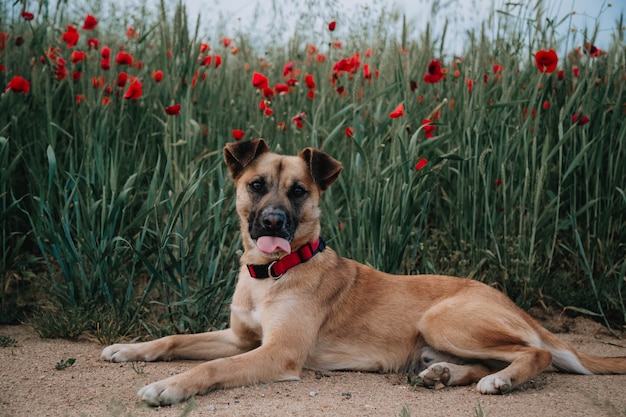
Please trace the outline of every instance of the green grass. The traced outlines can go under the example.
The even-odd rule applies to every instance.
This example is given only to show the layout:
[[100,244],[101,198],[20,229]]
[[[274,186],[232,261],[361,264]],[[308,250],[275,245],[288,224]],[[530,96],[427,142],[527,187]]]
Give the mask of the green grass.
[[[102,9],[50,8],[42,1],[31,22],[20,18],[21,8],[2,2],[0,31],[10,36],[0,54],[0,86],[5,87],[15,74],[30,80],[30,92],[5,91],[0,97],[0,179],[1,311],[2,322],[14,322],[34,310],[31,321],[44,337],[73,337],[88,331],[104,343],[129,335],[158,335],[225,327],[241,249],[234,206],[234,191],[220,154],[233,129],[244,129],[244,140],[263,136],[275,151],[295,153],[305,146],[317,146],[345,164],[341,178],[323,197],[323,232],[331,246],[343,255],[392,273],[440,273],[472,277],[501,289],[524,308],[539,304],[591,315],[612,326],[625,323],[624,284],[626,269],[626,147],[623,30],[615,29],[615,42],[599,57],[558,56],[564,78],[539,72],[532,56],[538,51],[594,41],[594,33],[570,32],[567,23],[546,19],[541,9],[512,5],[484,24],[482,32],[469,32],[464,52],[457,58],[445,49],[445,38],[434,37],[428,28],[419,34],[395,15],[362,16],[338,49],[328,44],[333,34],[305,25],[292,39],[257,50],[249,34],[232,33],[233,43],[224,47],[221,33],[210,36],[190,32],[183,9],[135,10],[122,16],[97,15]],[[270,117],[258,109],[263,95],[251,82],[254,71],[267,75],[272,85],[288,82],[282,71],[286,62],[293,62],[295,84],[287,94],[272,96]],[[342,73],[331,83],[334,63],[358,53],[360,62],[354,74]],[[143,82],[142,95],[135,100],[124,99],[130,82],[117,86],[120,71]],[[433,57],[448,71],[440,82],[429,84],[422,80]],[[80,35],[77,45],[69,49],[59,38],[68,24],[76,24]],[[122,47],[142,66],[115,65],[115,56]],[[86,11],[95,14],[101,21],[93,32],[81,28]],[[111,47],[111,69],[101,69],[101,49]],[[315,99],[307,98],[306,73],[315,76]],[[422,123],[433,119],[434,137],[428,140]],[[85,61],[72,63],[72,51],[86,51]],[[58,79],[59,57],[63,57],[68,76]],[[167,115],[165,107],[180,103],[180,115]],[[406,115],[393,119],[388,116],[401,103]],[[98,51],[87,48],[89,37],[100,39]],[[303,111],[306,115],[301,129],[291,119]],[[140,37],[127,38],[124,31],[133,25]],[[584,126],[571,120],[574,114],[590,119]],[[429,161],[422,170],[414,169],[421,157]],[[157,83],[151,74],[162,70],[164,79]],[[365,63],[375,76],[363,78]],[[208,43],[212,49],[201,53],[201,43]],[[201,65],[210,54],[212,66]],[[223,61],[218,68],[214,64],[217,54]],[[393,28],[403,35],[395,40]]]

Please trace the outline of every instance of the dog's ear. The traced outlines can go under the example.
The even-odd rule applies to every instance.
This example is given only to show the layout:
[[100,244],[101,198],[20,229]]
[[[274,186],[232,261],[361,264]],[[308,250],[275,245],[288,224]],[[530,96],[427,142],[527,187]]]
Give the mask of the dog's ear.
[[310,147],[309,147],[302,150],[298,155],[298,156],[306,161],[309,167],[310,174],[315,182],[320,188],[322,191],[325,190],[336,181],[342,170],[342,165],[341,163],[325,153]]
[[227,165],[233,179],[238,179],[245,167],[249,165],[255,158],[264,153],[269,152],[269,147],[263,139],[258,138],[248,141],[242,142],[228,143],[224,148],[224,159]]

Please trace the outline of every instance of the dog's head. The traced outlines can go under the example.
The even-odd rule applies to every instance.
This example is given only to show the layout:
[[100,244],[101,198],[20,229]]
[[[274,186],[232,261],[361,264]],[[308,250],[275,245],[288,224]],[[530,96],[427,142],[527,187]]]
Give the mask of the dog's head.
[[305,148],[296,156],[283,156],[270,152],[267,144],[261,138],[246,142],[228,143],[224,149],[224,158],[236,186],[237,196],[236,206],[240,219],[246,257],[257,259],[274,259],[282,256],[319,237],[320,229],[319,219],[320,215],[319,200],[321,192],[328,188],[338,177],[342,169],[341,163],[324,153],[313,148]]

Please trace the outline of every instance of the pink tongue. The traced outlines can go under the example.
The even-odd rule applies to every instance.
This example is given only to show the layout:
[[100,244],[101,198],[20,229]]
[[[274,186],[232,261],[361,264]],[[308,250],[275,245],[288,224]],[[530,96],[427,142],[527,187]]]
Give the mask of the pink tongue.
[[288,254],[292,251],[289,243],[286,239],[278,237],[270,236],[262,236],[257,239],[257,246],[263,253],[270,254],[274,252],[278,249],[282,250]]

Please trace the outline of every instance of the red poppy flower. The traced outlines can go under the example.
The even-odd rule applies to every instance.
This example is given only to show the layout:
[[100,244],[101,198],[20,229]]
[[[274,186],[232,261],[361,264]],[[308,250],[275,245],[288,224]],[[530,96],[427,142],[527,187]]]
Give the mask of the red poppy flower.
[[302,129],[304,126],[302,120],[306,118],[306,114],[303,112],[300,113],[292,118],[292,120],[296,125],[298,128]]
[[411,80],[409,86],[410,84],[410,89],[413,93],[418,87],[417,82],[413,80]]
[[110,47],[104,45],[101,51],[101,57],[106,59],[110,58],[111,51]]
[[21,14],[21,16],[24,20],[29,21],[33,20],[34,18],[34,14],[30,12],[26,11],[22,11]]
[[428,66],[427,71],[423,78],[425,82],[430,83],[436,83],[440,81],[443,77],[443,73],[441,67],[441,62],[435,59],[432,59]]
[[117,54],[116,59],[116,64],[119,65],[125,65],[132,66],[133,64],[133,56],[126,52],[121,51]]
[[92,85],[94,88],[98,88],[100,89],[104,88],[104,86],[106,82],[106,80],[104,76],[99,76],[101,77],[92,77]]
[[268,98],[270,98],[274,96],[274,91],[269,86],[265,86],[267,87],[262,88],[262,93],[263,97]]
[[352,138],[355,132],[355,128],[353,127],[346,127],[345,129],[345,133],[346,137],[351,138]]
[[562,69],[558,71],[557,76],[558,80],[563,80],[565,78],[565,74],[564,69],[563,71]]
[[202,59],[201,64],[203,66],[210,66],[212,62],[212,58],[213,58],[210,54]]
[[20,92],[24,94],[28,93],[30,90],[30,82],[24,78],[20,76],[14,76],[9,82],[6,87],[4,91],[11,90],[15,92]]
[[152,72],[151,77],[158,83],[162,80],[163,76],[163,74],[162,70],[157,70]]
[[337,62],[333,66],[333,81],[339,78],[344,72],[351,74],[356,74],[361,65],[360,57],[360,53],[355,53],[354,55],[348,58],[344,58]]
[[96,18],[92,15],[91,14],[87,14],[82,28],[84,30],[92,30],[97,26],[98,22]]
[[336,28],[336,21],[331,21],[328,25],[328,27],[329,31],[334,31]]
[[232,135],[234,139],[238,141],[242,139],[244,135],[244,131],[240,129],[233,129],[232,131]]
[[75,64],[83,61],[85,56],[84,52],[80,51],[73,51],[70,56],[70,60]]
[[135,79],[133,79],[130,84],[129,87],[124,96],[125,99],[135,100],[142,96],[142,92],[143,94],[142,88],[142,84],[139,80]]
[[293,61],[289,61],[285,63],[283,67],[283,77],[286,77],[292,75],[295,69],[295,64]]
[[494,184],[497,186],[501,186],[502,184],[502,180],[500,178],[496,178],[494,181]]
[[128,28],[126,32],[126,36],[130,39],[135,38],[135,39],[139,38],[139,34],[137,30],[133,27],[132,26]]
[[219,55],[215,55],[214,60],[214,64],[215,68],[217,68],[221,65],[222,61],[222,57]]
[[210,51],[210,46],[206,43],[201,43],[200,46],[200,53],[204,53],[205,52]]
[[276,94],[287,94],[289,90],[289,86],[287,84],[283,83],[278,83],[274,85],[274,90]]
[[588,53],[590,58],[596,58],[601,55],[605,54],[605,51],[602,50],[598,48],[594,45],[589,42],[585,42],[585,48]]
[[99,40],[94,38],[89,38],[87,41],[88,48],[97,50],[99,45]]
[[536,65],[540,72],[549,74],[555,71],[558,63],[558,55],[554,50],[550,49],[551,50],[541,50],[536,53],[535,56]]
[[473,80],[466,77],[465,81],[466,85],[467,83],[468,93],[471,93],[473,89]]
[[433,133],[436,128],[436,126],[432,125],[433,121],[427,118],[424,118],[422,122],[422,128],[425,133],[425,137],[428,139],[434,138],[434,133]]
[[0,72],[4,72],[6,71],[6,67],[4,63],[0,63]]
[[[586,116],[584,115],[574,114],[572,117],[572,123],[574,123],[580,126],[582,126],[588,123],[589,123],[590,119]],[[580,121],[579,119],[580,116]]]
[[271,116],[273,113],[273,111],[270,106],[271,106],[271,102],[269,100],[261,99],[259,104],[259,108],[263,113],[266,116]]
[[66,44],[66,48],[71,48],[76,45],[79,39],[79,33],[77,32],[77,28],[71,25],[67,25],[67,31],[62,34],[61,38]]
[[368,80],[371,80],[372,76],[372,72],[371,72],[369,64],[364,64],[363,67],[363,77]]
[[544,101],[543,105],[542,106],[544,110],[547,110],[549,108],[550,104],[550,102],[548,101]]
[[254,72],[252,78],[252,83],[254,87],[262,89],[268,87],[269,83],[269,82],[268,78],[264,75],[257,72]]
[[575,78],[579,77],[579,67],[576,65],[575,64],[572,68],[572,72]]
[[398,118],[402,116],[405,116],[404,107],[404,105],[403,104],[399,104],[394,111],[392,111],[389,115],[389,117],[393,119]]
[[417,163],[416,162],[415,168],[417,171],[422,170],[428,163],[427,159],[423,158],[420,158]]
[[109,70],[110,68],[110,59],[108,58],[104,58],[100,61],[100,65],[101,69],[105,70]]
[[61,80],[67,77],[68,73],[66,68],[64,65],[60,65],[59,67],[58,65],[54,71],[54,72],[57,77],[58,80]]
[[82,73],[80,71],[76,71],[72,73],[72,80],[75,81],[79,80],[82,76]]
[[129,77],[127,73],[123,72],[118,73],[117,84],[120,87],[125,87]]
[[0,32],[0,52],[1,52],[5,49],[7,41],[10,39],[10,33],[4,32]]
[[165,108],[165,111],[167,115],[172,115],[179,116],[180,114],[181,108],[181,104],[175,104]]
[[232,38],[231,38],[226,37],[222,38],[222,43],[224,47],[228,47],[231,43],[232,42]]
[[305,76],[305,85],[308,87],[306,88],[312,89],[316,88],[316,84],[313,76],[307,73]]

